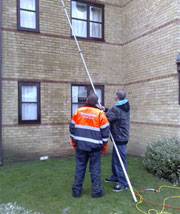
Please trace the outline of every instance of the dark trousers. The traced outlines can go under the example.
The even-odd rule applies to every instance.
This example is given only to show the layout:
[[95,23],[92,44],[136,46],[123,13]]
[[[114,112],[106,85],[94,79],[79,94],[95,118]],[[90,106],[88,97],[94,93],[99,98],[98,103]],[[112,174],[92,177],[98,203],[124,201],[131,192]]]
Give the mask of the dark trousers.
[[84,180],[86,169],[88,162],[89,159],[90,161],[89,166],[90,176],[91,174],[92,191],[92,195],[94,195],[98,194],[102,192],[101,177],[101,152],[99,151],[85,151],[76,149],[76,169],[74,179],[74,183],[72,187],[73,192],[77,193],[78,194],[80,193],[82,189],[82,185]]
[[[118,181],[119,184],[121,188],[124,188],[128,187],[128,184],[122,168],[118,157],[116,151],[114,147],[113,146],[112,159],[112,175],[110,179],[113,181]],[[126,149],[127,145],[125,144],[123,145],[116,145],[120,155],[123,163],[126,170],[127,171],[128,166],[127,168],[126,153]]]

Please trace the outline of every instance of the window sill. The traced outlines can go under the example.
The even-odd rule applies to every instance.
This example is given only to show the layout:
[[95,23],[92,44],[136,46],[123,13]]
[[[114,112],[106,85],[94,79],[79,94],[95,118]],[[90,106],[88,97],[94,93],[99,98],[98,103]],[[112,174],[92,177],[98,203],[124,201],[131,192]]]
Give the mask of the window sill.
[[[93,42],[99,42],[102,43],[100,42],[104,43],[105,41],[105,39],[92,38],[88,38],[80,37],[76,36],[76,37],[78,40],[79,41]],[[71,38],[73,38],[75,37],[71,35]]]
[[40,125],[41,123],[41,121],[37,120],[39,121],[20,121],[19,120],[18,125]]
[[17,30],[20,31],[31,32],[36,33],[40,33],[40,30],[38,29],[24,28],[22,28],[18,27]]

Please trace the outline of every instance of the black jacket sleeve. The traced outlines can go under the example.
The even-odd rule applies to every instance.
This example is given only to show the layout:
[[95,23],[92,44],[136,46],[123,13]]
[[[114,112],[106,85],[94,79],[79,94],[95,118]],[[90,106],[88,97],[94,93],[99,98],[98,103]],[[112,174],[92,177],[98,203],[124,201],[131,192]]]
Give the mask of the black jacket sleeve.
[[110,109],[108,109],[107,113],[106,111],[106,115],[107,117],[109,122],[111,122],[115,120],[119,119],[119,115],[117,111],[114,106]]

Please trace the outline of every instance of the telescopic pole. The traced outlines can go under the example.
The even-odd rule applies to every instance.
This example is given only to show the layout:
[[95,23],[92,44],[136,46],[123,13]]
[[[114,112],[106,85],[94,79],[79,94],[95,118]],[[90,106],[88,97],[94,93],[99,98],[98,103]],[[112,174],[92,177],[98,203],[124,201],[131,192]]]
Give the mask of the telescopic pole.
[[[83,64],[85,68],[85,70],[88,76],[92,87],[95,94],[97,94],[90,74],[89,72],[84,58],[80,47],[77,39],[74,32],[69,16],[63,0],[61,0],[62,4],[64,10],[69,23],[70,27],[72,31],[72,34],[76,43],[78,50],[82,60]],[[135,202],[137,203],[137,200],[131,184],[125,168],[123,162],[121,158],[118,150],[112,135],[110,132],[110,136],[112,140],[114,148],[115,148],[116,152],[122,168],[124,173],[130,189],[132,195]],[[101,104],[99,100],[98,103],[101,108]]]

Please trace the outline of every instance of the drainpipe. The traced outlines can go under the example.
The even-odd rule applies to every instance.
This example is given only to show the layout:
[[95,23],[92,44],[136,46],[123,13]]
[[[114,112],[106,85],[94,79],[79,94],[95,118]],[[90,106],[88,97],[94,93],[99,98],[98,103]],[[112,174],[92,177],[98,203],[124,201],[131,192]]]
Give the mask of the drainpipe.
[[0,166],[4,165],[3,164],[2,157],[2,0],[0,0]]
[[179,106],[180,104],[180,53],[179,53],[176,59],[177,68],[179,79]]

